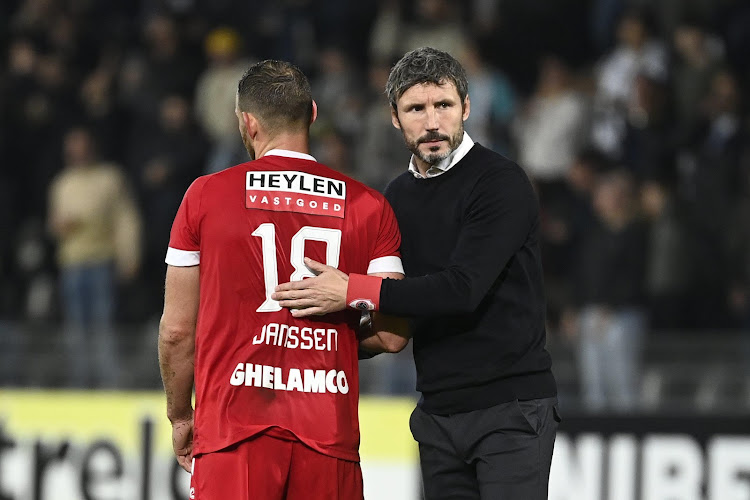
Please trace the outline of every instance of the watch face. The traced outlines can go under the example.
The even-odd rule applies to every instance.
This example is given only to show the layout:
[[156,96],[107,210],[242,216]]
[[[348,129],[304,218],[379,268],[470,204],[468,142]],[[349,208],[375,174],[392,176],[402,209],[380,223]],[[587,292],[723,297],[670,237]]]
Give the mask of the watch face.
[[362,310],[375,310],[375,304],[368,299],[356,299],[348,304],[349,306],[355,309]]

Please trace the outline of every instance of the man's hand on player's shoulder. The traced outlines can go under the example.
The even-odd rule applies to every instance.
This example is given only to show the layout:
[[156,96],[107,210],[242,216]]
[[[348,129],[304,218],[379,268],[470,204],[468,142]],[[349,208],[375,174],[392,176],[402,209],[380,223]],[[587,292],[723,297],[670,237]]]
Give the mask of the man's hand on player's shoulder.
[[178,462],[181,467],[188,472],[192,472],[193,444],[193,437],[194,417],[192,411],[188,418],[176,419],[172,421],[172,439],[174,452]]
[[297,318],[301,318],[316,315],[322,315],[346,309],[346,300],[348,277],[345,273],[333,267],[325,265],[309,258],[305,258],[305,265],[318,275],[301,281],[289,282],[277,286],[272,298],[278,301],[282,307],[292,308],[292,315]]

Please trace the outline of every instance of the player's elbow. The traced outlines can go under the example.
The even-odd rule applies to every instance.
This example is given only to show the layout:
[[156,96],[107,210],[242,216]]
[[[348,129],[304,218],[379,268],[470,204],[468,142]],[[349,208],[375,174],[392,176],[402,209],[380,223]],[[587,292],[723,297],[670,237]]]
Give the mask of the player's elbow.
[[385,352],[390,353],[396,353],[400,352],[405,348],[408,343],[408,339],[398,335],[388,335],[382,338],[382,342],[385,348]]
[[186,343],[192,343],[194,340],[194,327],[191,327],[181,322],[171,321],[162,315],[159,325],[159,344],[165,346],[171,346],[180,345]]

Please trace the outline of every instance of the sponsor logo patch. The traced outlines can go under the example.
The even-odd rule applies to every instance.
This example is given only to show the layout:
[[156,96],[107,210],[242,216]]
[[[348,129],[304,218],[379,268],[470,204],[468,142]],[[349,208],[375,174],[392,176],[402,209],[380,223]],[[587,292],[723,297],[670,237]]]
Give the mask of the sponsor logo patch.
[[340,180],[294,171],[248,171],[246,175],[246,208],[301,213],[315,215],[331,216],[340,218],[344,218],[346,194],[346,183]]

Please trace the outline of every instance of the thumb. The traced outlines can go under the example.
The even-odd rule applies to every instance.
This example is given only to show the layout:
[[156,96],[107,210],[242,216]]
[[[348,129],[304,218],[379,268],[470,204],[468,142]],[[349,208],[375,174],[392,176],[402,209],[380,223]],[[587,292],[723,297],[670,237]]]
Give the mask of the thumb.
[[305,257],[304,262],[307,267],[312,271],[316,272],[318,274],[326,270],[328,266],[312,259],[308,257]]

